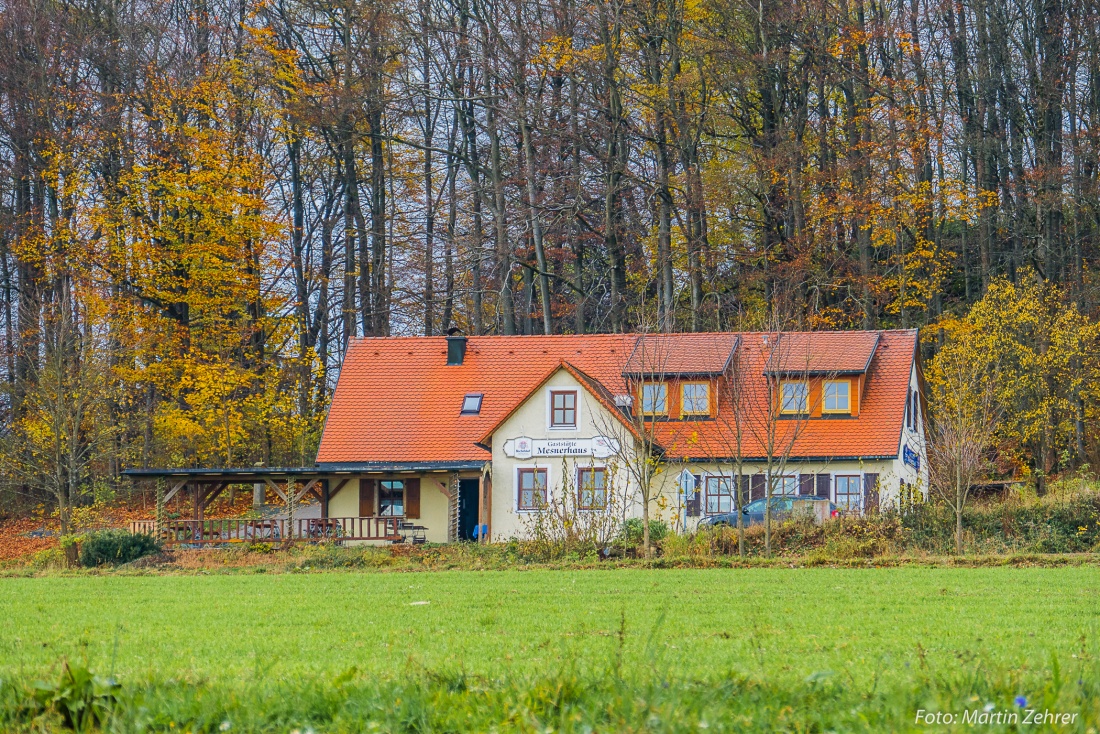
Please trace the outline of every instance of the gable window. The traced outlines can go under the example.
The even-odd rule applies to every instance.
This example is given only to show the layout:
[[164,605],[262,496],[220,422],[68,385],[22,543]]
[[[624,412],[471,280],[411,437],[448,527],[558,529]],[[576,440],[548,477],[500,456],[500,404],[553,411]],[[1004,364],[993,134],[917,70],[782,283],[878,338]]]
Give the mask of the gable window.
[[385,517],[404,516],[404,480],[381,480],[379,484],[379,515]]
[[551,391],[551,428],[576,428],[576,413],[577,391]]
[[850,413],[850,380],[829,380],[824,382],[823,391],[823,413]]
[[517,470],[518,488],[518,496],[517,509],[521,511],[535,511],[545,506],[547,502],[547,468],[522,468]]
[[685,416],[705,416],[710,414],[709,383],[683,383],[681,387],[681,413]]
[[667,390],[667,384],[663,382],[647,382],[642,384],[641,391],[641,395],[642,411],[643,415],[666,415],[668,411]]
[[464,396],[460,415],[479,415],[482,404],[483,394],[479,393],[469,393]]
[[850,512],[859,512],[861,504],[861,483],[859,475],[839,476],[835,476],[835,503],[840,510]]
[[808,384],[803,381],[783,381],[780,385],[780,412],[786,414],[803,414],[807,412],[808,394]]
[[607,508],[607,498],[606,469],[602,467],[593,467],[589,468],[579,468],[578,473],[578,508],[582,510],[603,510]]
[[731,477],[715,476],[707,476],[705,483],[706,514],[716,514],[732,512],[732,486]]

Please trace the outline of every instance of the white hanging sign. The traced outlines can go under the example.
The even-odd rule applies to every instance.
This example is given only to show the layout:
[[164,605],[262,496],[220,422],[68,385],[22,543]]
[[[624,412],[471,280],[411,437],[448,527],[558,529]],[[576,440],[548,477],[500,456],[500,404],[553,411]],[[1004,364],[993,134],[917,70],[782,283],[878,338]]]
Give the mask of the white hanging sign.
[[521,437],[505,440],[503,447],[505,455],[512,458],[525,459],[537,457],[590,456],[597,458],[607,458],[618,452],[619,444],[617,440],[604,436],[596,436],[591,438],[573,439],[534,439],[527,437]]

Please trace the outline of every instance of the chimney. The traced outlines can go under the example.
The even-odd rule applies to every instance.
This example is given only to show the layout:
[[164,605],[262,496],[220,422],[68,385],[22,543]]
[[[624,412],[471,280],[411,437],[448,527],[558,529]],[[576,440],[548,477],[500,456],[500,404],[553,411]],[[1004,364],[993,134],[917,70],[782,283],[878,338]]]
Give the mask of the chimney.
[[447,344],[447,365],[463,365],[467,343],[467,337],[460,332],[457,328],[448,329]]

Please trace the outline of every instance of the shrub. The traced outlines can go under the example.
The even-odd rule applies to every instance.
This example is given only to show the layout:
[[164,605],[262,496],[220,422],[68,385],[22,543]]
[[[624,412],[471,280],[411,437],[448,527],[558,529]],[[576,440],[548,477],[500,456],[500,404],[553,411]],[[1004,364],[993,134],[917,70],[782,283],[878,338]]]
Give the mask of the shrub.
[[160,544],[154,537],[144,534],[134,534],[119,530],[108,530],[88,534],[81,547],[80,561],[82,566],[91,567],[128,563],[142,557],[161,552]]
[[[642,520],[637,518],[632,518],[625,521],[621,535],[623,540],[628,544],[637,545],[641,544],[643,540],[644,530],[644,526]],[[669,533],[669,528],[667,524],[662,521],[656,520],[650,520],[649,524],[650,538],[651,542],[656,543],[662,540]]]

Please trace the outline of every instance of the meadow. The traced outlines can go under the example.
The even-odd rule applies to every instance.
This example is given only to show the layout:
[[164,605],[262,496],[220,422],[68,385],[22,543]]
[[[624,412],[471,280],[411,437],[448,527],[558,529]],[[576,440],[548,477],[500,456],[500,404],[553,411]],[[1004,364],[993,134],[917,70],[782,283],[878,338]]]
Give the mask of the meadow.
[[375,727],[385,730],[674,730],[683,728],[827,730],[925,730],[912,721],[917,710],[1018,709],[1017,696],[1079,713],[1070,729],[1084,731],[1100,722],[1100,645],[1100,574],[1094,566],[1067,568],[972,568],[665,570],[641,569],[394,573],[325,572],[228,575],[69,575],[0,579],[0,716],[9,728],[30,727],[43,717],[20,702],[32,680],[56,680],[63,659],[120,681],[124,700],[109,728],[122,730],[358,731]]

